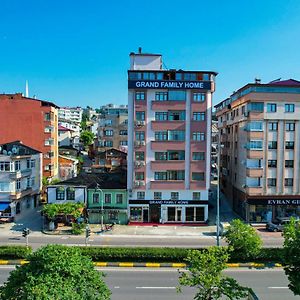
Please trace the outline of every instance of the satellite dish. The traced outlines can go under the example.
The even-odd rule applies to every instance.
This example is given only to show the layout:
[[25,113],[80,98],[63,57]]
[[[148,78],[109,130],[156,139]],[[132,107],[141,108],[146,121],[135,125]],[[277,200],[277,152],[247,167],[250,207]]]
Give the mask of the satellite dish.
[[3,154],[6,155],[7,155],[7,151],[5,150],[3,150]]
[[10,151],[9,150],[7,154],[10,155],[13,153]]

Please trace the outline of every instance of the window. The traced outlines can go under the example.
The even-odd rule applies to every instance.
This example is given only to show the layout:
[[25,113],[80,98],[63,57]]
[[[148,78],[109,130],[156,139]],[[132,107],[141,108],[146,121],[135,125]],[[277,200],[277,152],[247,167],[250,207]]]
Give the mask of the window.
[[278,123],[276,122],[270,122],[269,121],[268,126],[269,131],[277,131],[278,129]]
[[293,168],[294,166],[294,161],[292,160],[285,160],[285,167],[288,168]]
[[144,200],[145,198],[145,192],[137,192],[137,199],[140,200]]
[[135,160],[140,161],[144,161],[144,152],[135,152]]
[[205,139],[205,133],[197,132],[193,132],[192,136],[192,140],[195,141],[204,141]]
[[116,194],[116,204],[122,204],[123,202],[123,194]]
[[293,104],[285,104],[285,112],[294,112],[295,108],[295,105]]
[[186,91],[174,90],[170,90],[168,94],[168,100],[173,101],[185,101],[186,99]]
[[169,151],[167,152],[168,156],[168,160],[185,160],[185,151]]
[[144,141],[145,139],[145,132],[143,131],[136,131],[135,133],[135,137],[136,141]]
[[128,130],[120,130],[119,135],[123,136],[128,134],[127,131]]
[[184,180],[185,178],[185,171],[183,170],[173,171],[173,170],[171,171],[167,171],[168,179],[169,180]]
[[158,121],[164,121],[168,120],[168,113],[166,112],[155,112],[155,120]]
[[122,141],[120,141],[120,146],[127,146],[128,145],[128,141],[126,140]]
[[276,178],[269,178],[268,177],[267,182],[268,187],[276,187]]
[[254,122],[250,122],[249,121],[248,126],[249,131],[263,131],[263,122],[259,121],[252,121]]
[[32,188],[35,184],[35,177],[31,177],[31,186]]
[[135,92],[135,100],[139,101],[140,100],[145,100],[145,92]]
[[272,168],[276,168],[277,166],[277,160],[268,160],[268,167]]
[[159,132],[155,132],[155,140],[158,141],[168,140],[168,136],[167,131],[157,131]]
[[155,100],[158,101],[167,101],[168,99],[168,92],[156,92],[155,95]]
[[157,180],[167,180],[167,172],[155,172],[154,175],[154,179]]
[[277,149],[277,141],[269,141],[268,144],[268,149]]
[[205,112],[193,112],[193,120],[196,121],[205,121]]
[[200,200],[201,198],[201,193],[199,192],[193,192],[193,200]]
[[12,171],[12,167],[10,162],[0,162],[0,171],[8,171],[8,172]]
[[198,102],[204,102],[206,97],[205,98],[205,94],[203,93],[193,93],[193,101]]
[[27,181],[26,187],[27,189],[31,187],[31,181],[29,177],[28,176],[26,181]]
[[285,149],[294,149],[294,142],[292,141],[286,141],[285,144]]
[[75,188],[71,187],[69,187],[66,189],[67,195],[67,200],[75,200]]
[[0,191],[5,192],[10,191],[10,187],[11,187],[9,182],[0,182]]
[[263,112],[264,110],[264,103],[262,102],[252,102],[248,104],[248,111],[259,112]]
[[167,152],[155,152],[155,160],[167,160]]
[[192,160],[205,160],[205,152],[193,152],[192,155]]
[[104,130],[104,135],[107,136],[113,136],[113,130]]
[[97,193],[93,193],[93,204],[98,204],[99,202],[99,194]]
[[285,125],[286,132],[287,131],[295,131],[295,123],[293,122],[287,122]]
[[65,191],[64,187],[60,187],[56,188],[56,199],[59,200],[64,200],[65,198]]
[[168,114],[168,120],[171,121],[181,121],[185,120],[185,111],[169,111]]
[[45,113],[44,116],[44,120],[47,121],[51,121],[51,117],[50,113]]
[[273,103],[267,103],[267,112],[276,112],[277,110],[277,104]]
[[192,180],[197,181],[203,181],[204,179],[204,172],[192,172]]
[[107,147],[113,147],[113,141],[109,140],[105,141],[104,142],[104,146]]
[[21,162],[19,161],[15,161],[15,171],[19,171],[21,166]]
[[30,168],[34,168],[35,166],[35,160],[33,159],[31,160],[30,161]]
[[[44,132],[47,133],[55,132],[54,131],[54,127],[52,126],[47,126],[44,128]],[[60,131],[59,134],[60,136]]]
[[144,172],[136,172],[135,175],[135,179],[138,180],[144,180]]
[[54,145],[54,139],[50,138],[48,139],[46,139],[45,142],[45,146],[49,146]]
[[262,150],[263,142],[264,141],[258,140],[250,140],[249,145],[249,149],[252,150]]
[[154,200],[161,200],[162,198],[162,192],[154,192]]
[[107,204],[111,204],[111,194],[104,194],[104,203]]
[[293,178],[285,178],[285,186],[293,186]]
[[145,119],[145,111],[136,111],[136,120],[139,121],[144,121]]
[[168,140],[171,141],[184,141],[185,139],[185,131],[171,130],[169,130],[168,133]]
[[171,192],[171,200],[179,200],[179,192]]

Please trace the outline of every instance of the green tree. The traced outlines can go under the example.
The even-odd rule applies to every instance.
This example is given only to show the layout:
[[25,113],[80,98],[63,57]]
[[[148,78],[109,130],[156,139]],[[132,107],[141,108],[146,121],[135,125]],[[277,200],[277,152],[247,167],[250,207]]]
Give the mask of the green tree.
[[27,299],[28,300],[53,300],[57,299],[64,300],[80,300],[84,299],[91,300],[106,300],[110,299],[110,292],[103,280],[103,274],[95,270],[91,259],[81,254],[80,250],[75,248],[59,245],[49,245],[36,251],[28,257],[29,263],[18,267],[10,273],[8,280],[0,289],[0,299],[11,300]]
[[180,272],[179,282],[180,286],[177,290],[181,291],[181,286],[189,286],[197,289],[194,299],[199,300],[211,300],[220,299],[225,296],[229,299],[240,299],[246,297],[251,289],[239,285],[235,279],[226,276],[222,274],[222,271],[227,268],[226,264],[229,258],[229,254],[227,249],[223,247],[210,247],[204,251],[190,250],[186,259],[188,266],[188,272]]
[[76,219],[80,217],[82,213],[82,209],[84,208],[84,204],[82,203],[64,203],[60,204],[48,204],[44,205],[43,210],[44,216],[45,214],[48,218],[53,220],[57,215],[63,215],[68,216],[66,215],[71,215]]
[[284,269],[287,276],[289,280],[289,287],[292,292],[296,295],[300,295],[300,223],[293,218],[292,217],[290,223],[285,226],[283,231],[284,241],[284,262],[285,266]]
[[231,222],[229,227],[225,235],[225,239],[231,249],[232,247],[233,252],[232,254],[237,258],[246,260],[251,259],[259,253],[262,245],[262,241],[260,237],[254,228],[238,219],[236,219]]
[[85,130],[86,131],[82,131],[80,135],[80,139],[86,147],[87,146],[88,146],[93,143],[94,138],[94,134],[92,132]]

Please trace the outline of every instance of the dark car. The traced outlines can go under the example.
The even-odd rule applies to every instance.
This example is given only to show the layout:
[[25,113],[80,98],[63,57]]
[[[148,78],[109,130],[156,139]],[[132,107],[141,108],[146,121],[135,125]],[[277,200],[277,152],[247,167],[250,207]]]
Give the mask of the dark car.
[[266,228],[268,231],[277,232],[282,232],[284,228],[284,226],[290,222],[290,218],[276,218],[276,220],[269,222],[266,224]]

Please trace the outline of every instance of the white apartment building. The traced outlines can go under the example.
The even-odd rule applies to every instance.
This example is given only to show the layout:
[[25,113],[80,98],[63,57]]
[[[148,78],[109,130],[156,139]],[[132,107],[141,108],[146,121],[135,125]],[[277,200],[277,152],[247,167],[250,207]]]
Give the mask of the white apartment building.
[[158,54],[145,54],[140,52],[130,54],[130,69],[128,73],[128,168],[127,182],[130,222],[153,223],[197,223],[206,222],[208,218],[208,191],[210,187],[211,115],[212,95],[215,89],[215,77],[218,73],[207,71],[187,71],[170,69],[170,70],[163,69],[162,56]]
[[82,116],[83,110],[81,107],[60,107],[58,113],[58,117],[59,121],[63,121],[63,120],[71,122],[78,124],[80,124],[82,120]]
[[27,146],[22,144],[20,141],[16,141],[0,145],[0,218],[5,219],[16,219],[30,212],[30,210],[37,206],[39,201],[42,184],[42,153]]

